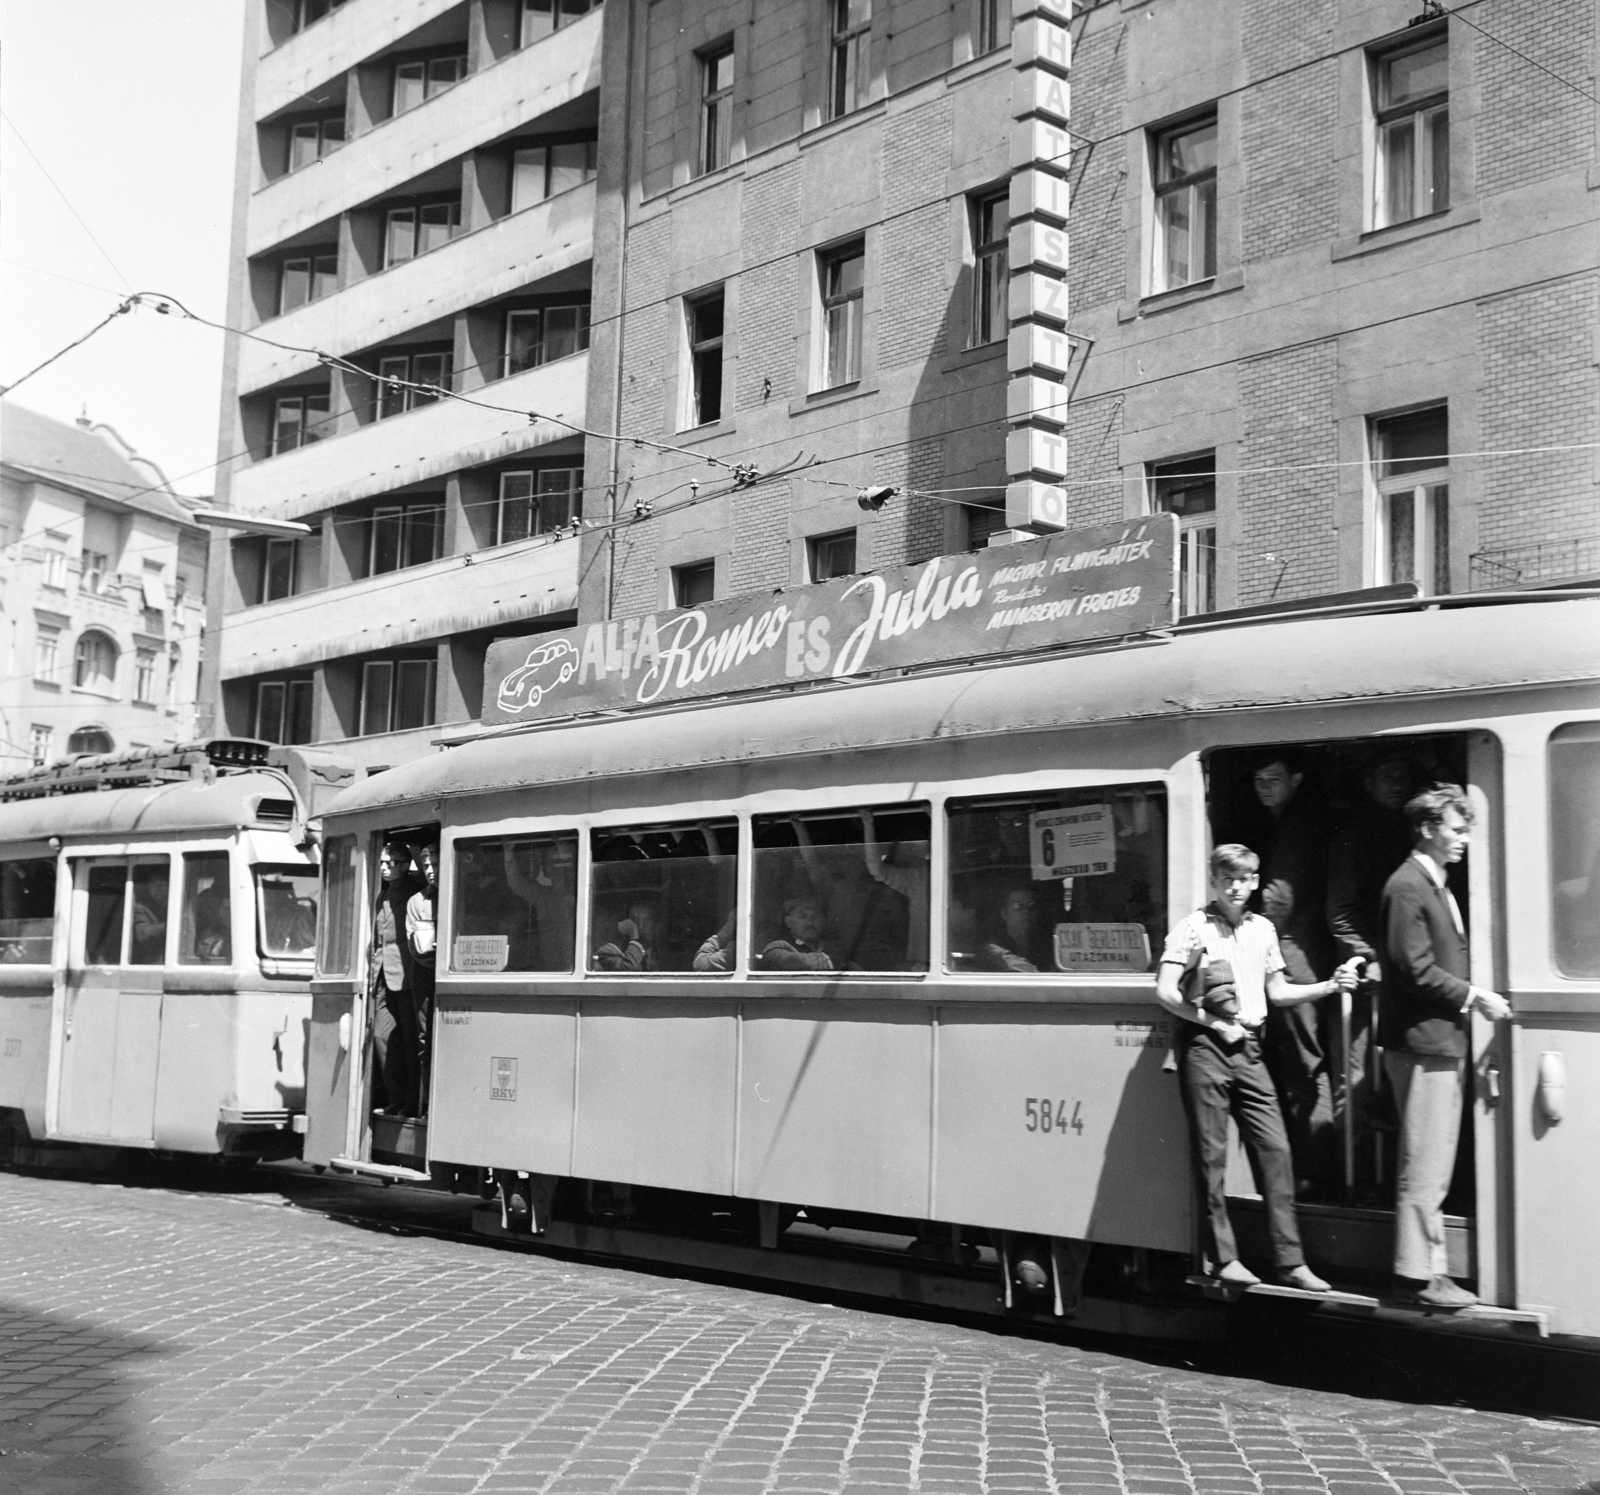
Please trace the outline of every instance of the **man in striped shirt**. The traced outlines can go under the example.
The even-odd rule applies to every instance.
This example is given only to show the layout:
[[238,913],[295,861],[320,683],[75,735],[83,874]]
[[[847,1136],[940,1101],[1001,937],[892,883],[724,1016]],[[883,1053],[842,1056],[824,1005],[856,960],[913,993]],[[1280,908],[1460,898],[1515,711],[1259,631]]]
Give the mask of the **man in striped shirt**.
[[[1318,1000],[1355,985],[1354,961],[1345,963],[1332,980],[1292,986],[1284,977],[1284,961],[1272,922],[1245,909],[1259,882],[1259,857],[1246,846],[1231,843],[1218,846],[1210,857],[1211,902],[1183,918],[1169,934],[1158,971],[1157,999],[1180,1019],[1177,1048],[1193,1158],[1204,1199],[1203,1248],[1209,1271],[1222,1281],[1247,1287],[1261,1280],[1240,1261],[1226,1204],[1227,1121],[1233,1115],[1250,1158],[1265,1205],[1276,1283],[1315,1293],[1329,1288],[1305,1263],[1296,1217],[1293,1165],[1278,1097],[1262,1058],[1261,1039],[1269,1005],[1288,1006]],[[1233,975],[1233,1009],[1210,1010],[1204,1005],[1205,967],[1227,961]],[[1191,971],[1196,975],[1188,992],[1184,978]]]

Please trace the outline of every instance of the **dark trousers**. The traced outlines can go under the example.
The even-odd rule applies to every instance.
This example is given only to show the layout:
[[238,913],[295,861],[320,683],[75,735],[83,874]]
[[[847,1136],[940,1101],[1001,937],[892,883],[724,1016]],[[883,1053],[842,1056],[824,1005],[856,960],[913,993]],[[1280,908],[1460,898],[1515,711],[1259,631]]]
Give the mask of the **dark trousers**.
[[427,1115],[431,1052],[431,1035],[435,989],[435,969],[418,960],[413,969],[413,983],[415,991],[414,1021],[416,1034],[414,1091],[415,1103],[410,1113],[419,1117]]
[[1320,1003],[1304,1003],[1293,1006],[1270,1008],[1266,1026],[1266,1063],[1279,1092],[1293,1156],[1293,1170],[1296,1178],[1331,1187],[1342,1181],[1339,1136],[1335,1123],[1331,1078],[1320,1029]]
[[417,1080],[418,1029],[416,998],[409,987],[394,992],[380,982],[373,1025],[374,1066],[381,1089],[381,1108],[407,1115],[414,1115]]
[[1184,1100],[1190,1124],[1191,1152],[1203,1201],[1202,1248],[1210,1264],[1220,1266],[1239,1256],[1226,1204],[1227,1124],[1231,1115],[1237,1124],[1264,1201],[1274,1268],[1285,1271],[1304,1263],[1295,1210],[1293,1170],[1289,1145],[1275,1088],[1263,1062],[1259,1037],[1249,1033],[1241,1043],[1227,1046],[1209,1030],[1187,1022],[1181,1024],[1179,1060]]

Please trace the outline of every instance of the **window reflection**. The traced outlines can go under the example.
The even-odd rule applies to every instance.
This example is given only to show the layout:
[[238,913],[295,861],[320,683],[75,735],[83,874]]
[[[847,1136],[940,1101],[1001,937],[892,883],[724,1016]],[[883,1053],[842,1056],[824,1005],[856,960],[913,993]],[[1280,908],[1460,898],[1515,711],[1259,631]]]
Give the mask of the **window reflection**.
[[526,971],[567,972],[573,971],[577,880],[577,836],[572,833],[462,840],[456,842],[454,934],[451,969],[466,972]]
[[56,863],[55,858],[34,858],[8,861],[0,865],[0,963],[48,964],[51,960],[55,917]]
[[733,968],[737,873],[737,823],[729,820],[594,831],[589,969],[617,973],[675,971],[713,973]]
[[755,818],[752,829],[755,852],[755,922],[752,970],[795,972],[858,971],[881,972],[925,971],[928,963],[929,815],[927,807],[902,805]]
[[949,802],[949,967],[956,971],[1109,973],[1151,970],[1166,929],[1166,792],[1159,786],[1119,786]]

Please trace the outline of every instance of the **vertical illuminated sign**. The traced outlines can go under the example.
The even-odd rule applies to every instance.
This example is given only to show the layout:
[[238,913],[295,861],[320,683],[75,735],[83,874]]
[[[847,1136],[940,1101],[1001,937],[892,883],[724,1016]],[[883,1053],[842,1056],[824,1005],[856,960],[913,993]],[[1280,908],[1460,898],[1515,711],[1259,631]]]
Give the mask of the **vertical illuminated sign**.
[[1013,0],[1013,115],[1010,189],[1008,399],[1006,520],[1010,527],[1044,532],[1067,526],[1065,429],[1070,346],[1065,330],[1068,313],[1068,173],[1071,151],[1070,120],[1071,0]]

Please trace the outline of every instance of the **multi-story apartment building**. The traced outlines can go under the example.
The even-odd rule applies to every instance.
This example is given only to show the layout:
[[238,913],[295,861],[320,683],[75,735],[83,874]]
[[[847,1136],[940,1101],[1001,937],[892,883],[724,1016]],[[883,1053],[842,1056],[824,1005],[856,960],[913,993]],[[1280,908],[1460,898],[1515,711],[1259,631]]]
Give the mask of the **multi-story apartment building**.
[[[1168,509],[1180,516],[1183,606],[1203,612],[1413,582],[1425,592],[1550,583],[1600,573],[1600,384],[1594,340],[1600,305],[1596,12],[1589,0],[1499,0],[1451,20],[1426,0],[1107,0],[1075,7],[1067,46],[1042,40],[1035,12],[1064,25],[1068,4],[984,0],[608,0],[605,75],[589,419],[588,472],[616,483],[584,541],[582,610],[585,620],[873,568],[982,544],[1006,524],[1006,487],[1025,477],[1051,487],[1058,517],[1070,527]],[[1027,320],[1064,329],[1072,358],[1041,366]],[[1065,436],[1065,462],[1039,467],[1061,442],[1006,450],[1008,424]],[[878,484],[897,490],[880,509],[857,507],[857,491]],[[1071,214],[1052,181],[1065,174]]]
[[282,741],[352,739],[352,755],[371,768],[425,751],[441,724],[477,717],[484,651],[491,637],[571,622],[577,602],[579,547],[567,538],[586,505],[583,452],[602,19],[585,0],[253,0],[247,23],[217,504],[248,515],[305,525],[303,535],[220,533],[213,546],[211,687],[220,699],[220,729]]
[[111,427],[83,420],[68,426],[7,400],[0,409],[0,625],[0,771],[11,772],[73,755],[159,747],[194,738],[207,557],[206,534],[154,464],[138,455]]

